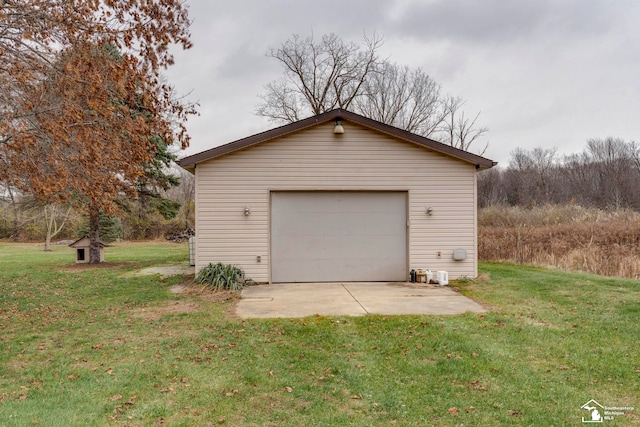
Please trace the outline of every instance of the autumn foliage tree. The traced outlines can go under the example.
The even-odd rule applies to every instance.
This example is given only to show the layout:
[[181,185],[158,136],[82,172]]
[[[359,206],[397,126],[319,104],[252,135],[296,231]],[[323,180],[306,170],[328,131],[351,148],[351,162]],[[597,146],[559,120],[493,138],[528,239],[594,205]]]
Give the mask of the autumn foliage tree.
[[118,210],[117,199],[122,195],[136,196],[142,178],[154,161],[161,141],[163,147],[175,144],[185,148],[190,141],[185,126],[186,116],[194,112],[192,107],[175,98],[171,87],[162,82],[160,71],[174,62],[168,49],[173,43],[190,48],[187,11],[180,0],[103,0],[99,1],[41,0],[28,1],[0,0],[0,55],[5,63],[0,72],[0,178],[12,177],[12,184],[44,202],[69,203],[86,211],[90,218],[90,262],[99,262],[98,221],[101,213],[110,214]]

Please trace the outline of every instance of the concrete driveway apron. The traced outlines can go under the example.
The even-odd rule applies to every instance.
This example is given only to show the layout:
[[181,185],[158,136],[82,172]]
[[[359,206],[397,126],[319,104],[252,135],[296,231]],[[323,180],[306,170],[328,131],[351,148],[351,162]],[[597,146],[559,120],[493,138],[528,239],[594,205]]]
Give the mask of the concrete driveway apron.
[[291,318],[318,315],[336,315],[359,316],[370,314],[403,315],[412,314],[460,314],[468,311],[475,312],[486,312],[478,303],[445,286],[405,283],[381,283],[377,282],[367,283],[359,282],[357,283],[306,283],[276,284],[253,286],[244,289],[241,294],[241,298],[236,307],[236,314],[242,318]]

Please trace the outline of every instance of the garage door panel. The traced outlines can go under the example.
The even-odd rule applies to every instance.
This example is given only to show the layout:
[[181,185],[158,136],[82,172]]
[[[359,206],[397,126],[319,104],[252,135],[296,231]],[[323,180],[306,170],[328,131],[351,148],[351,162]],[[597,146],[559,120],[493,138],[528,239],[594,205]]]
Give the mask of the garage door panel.
[[[394,222],[397,218],[397,212],[386,213],[384,212],[351,212],[347,213],[331,212],[312,212],[298,211],[295,216],[289,217],[285,223],[280,224],[283,228],[280,230],[283,235],[295,235],[300,234],[315,235],[314,229],[310,231],[308,227],[310,223],[317,224],[318,226],[335,224],[340,221],[342,228],[325,227],[325,231],[330,234],[342,234],[345,227],[348,227],[352,233],[358,234],[385,233],[402,231],[403,223]],[[395,225],[395,229],[391,230],[387,229],[371,229],[370,222],[374,222],[390,227]],[[367,217],[367,222],[363,222],[363,217]]]
[[[351,255],[356,255],[356,259],[360,258],[364,259],[371,258],[384,258],[393,257],[405,259],[405,247],[397,242],[395,236],[392,236],[380,234],[375,236],[365,235],[361,236],[351,235],[349,241],[343,236],[323,236],[321,239],[314,236],[299,236],[301,241],[296,244],[281,245],[282,247],[277,253],[277,258],[302,259],[313,259],[317,258],[326,259],[334,259],[337,254],[342,254],[342,258],[347,258]],[[292,239],[296,236],[283,236],[283,237]],[[382,240],[388,243],[383,246],[381,244]]]
[[271,228],[271,266],[273,282],[344,281],[379,281],[406,280],[406,192],[273,192],[272,197]]

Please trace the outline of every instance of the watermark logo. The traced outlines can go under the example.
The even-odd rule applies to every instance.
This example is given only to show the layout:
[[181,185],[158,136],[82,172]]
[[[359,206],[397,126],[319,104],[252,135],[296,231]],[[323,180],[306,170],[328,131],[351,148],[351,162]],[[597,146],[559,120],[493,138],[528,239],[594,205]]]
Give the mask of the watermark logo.
[[590,412],[590,417],[589,415],[586,419],[583,415],[582,420],[583,423],[602,423],[603,419],[604,407],[594,400],[592,399],[588,401],[588,402],[581,406],[581,408]]
[[602,405],[592,399],[579,408],[585,411],[588,411],[588,415],[582,417],[582,423],[602,423],[605,421],[611,421],[617,416],[624,416],[626,412],[634,411],[634,407],[610,407]]

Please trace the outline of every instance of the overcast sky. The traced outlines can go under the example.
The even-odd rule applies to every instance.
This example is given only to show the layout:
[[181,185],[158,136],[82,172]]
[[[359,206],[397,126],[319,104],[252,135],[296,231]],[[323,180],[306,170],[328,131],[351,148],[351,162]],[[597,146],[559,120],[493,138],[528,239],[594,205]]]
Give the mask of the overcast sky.
[[363,34],[377,34],[385,38],[380,54],[396,63],[422,69],[441,85],[443,91],[467,100],[464,109],[467,115],[481,113],[478,122],[490,129],[485,138],[490,144],[484,156],[506,165],[514,148],[556,147],[561,154],[583,151],[586,139],[612,136],[640,142],[640,2],[633,0],[357,0],[350,1],[261,0],[186,0],[192,20],[192,50],[176,52],[176,63],[166,74],[179,93],[200,104],[200,116],[191,118],[187,126],[192,137],[191,147],[179,156],[189,155],[275,127],[272,123],[254,113],[265,84],[282,75],[279,63],[265,55],[270,47],[277,47],[294,33],[302,35],[336,33],[346,41],[361,42]]

